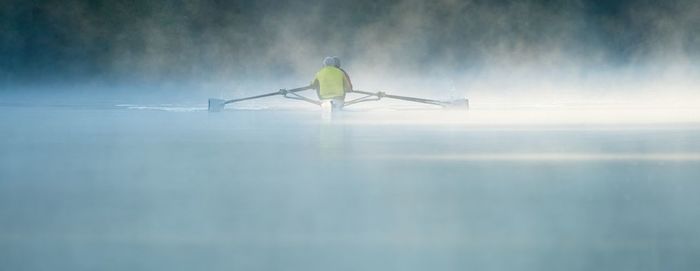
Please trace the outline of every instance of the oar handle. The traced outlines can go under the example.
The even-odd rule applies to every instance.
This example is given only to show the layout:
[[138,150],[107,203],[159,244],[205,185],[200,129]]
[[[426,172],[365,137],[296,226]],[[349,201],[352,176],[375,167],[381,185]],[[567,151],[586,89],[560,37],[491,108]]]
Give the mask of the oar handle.
[[278,95],[284,95],[287,93],[292,92],[292,93],[310,89],[313,87],[311,86],[304,86],[306,87],[301,87],[288,90],[284,89],[278,90],[280,91],[268,93],[255,96],[248,97],[235,99],[228,100],[224,102],[224,104],[228,104],[232,103],[237,102],[254,99],[266,97]]

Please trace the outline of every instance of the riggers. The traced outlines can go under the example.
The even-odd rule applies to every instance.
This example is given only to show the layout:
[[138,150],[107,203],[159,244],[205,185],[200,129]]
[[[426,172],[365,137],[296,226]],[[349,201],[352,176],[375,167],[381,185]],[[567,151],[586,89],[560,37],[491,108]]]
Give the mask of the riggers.
[[333,108],[337,110],[360,102],[377,101],[386,98],[435,105],[449,109],[469,109],[469,99],[463,98],[447,101],[443,101],[404,96],[394,95],[383,92],[370,92],[358,90],[352,90],[347,92],[347,94],[359,94],[364,96],[347,101],[344,100],[345,96],[341,96],[328,99],[315,100],[301,95],[296,92],[312,89],[312,85],[293,89],[282,89],[276,92],[269,93],[255,96],[229,100],[215,99],[209,99],[208,111],[213,112],[222,111],[226,104],[260,98],[279,95],[289,99],[305,101],[320,106],[326,101],[330,101]]

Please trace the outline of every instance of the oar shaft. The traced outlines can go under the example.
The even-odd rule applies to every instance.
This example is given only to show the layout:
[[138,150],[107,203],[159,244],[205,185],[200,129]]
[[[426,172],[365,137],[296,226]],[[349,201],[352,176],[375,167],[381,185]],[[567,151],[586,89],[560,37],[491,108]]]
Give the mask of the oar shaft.
[[[278,92],[273,92],[249,97],[234,99],[228,100],[223,103],[226,104],[237,102],[254,99],[268,97],[278,95],[284,95],[284,91],[276,91]],[[309,86],[304,86],[306,87],[294,88],[296,89],[287,90],[287,92],[297,92],[310,89],[313,87]]]
[[402,100],[417,102],[437,105],[441,105],[444,103],[443,102],[435,100],[419,98],[403,96],[394,95],[386,94],[384,97]]
[[237,102],[254,99],[272,96],[279,95],[281,94],[278,92],[273,92],[275,93],[270,93],[254,96],[236,99],[233,99],[225,101],[224,104],[227,104]]
[[381,98],[385,97],[394,99],[410,101],[415,102],[431,104],[438,105],[442,105],[445,103],[440,101],[435,100],[427,99],[412,97],[403,96],[388,94],[381,92],[370,92],[358,90],[353,90],[349,92],[367,95],[380,97]]

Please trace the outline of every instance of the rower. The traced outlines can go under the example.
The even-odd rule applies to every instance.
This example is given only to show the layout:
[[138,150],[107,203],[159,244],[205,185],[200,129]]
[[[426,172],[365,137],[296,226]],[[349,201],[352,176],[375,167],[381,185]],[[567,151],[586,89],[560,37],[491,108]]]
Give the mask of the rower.
[[[217,98],[210,98],[208,101],[208,112],[215,112],[222,111],[227,104],[235,103],[260,98],[275,96],[282,96],[286,98],[308,102],[316,105],[320,105],[323,113],[330,113],[344,107],[362,102],[374,101],[378,101],[385,98],[435,105],[445,108],[455,108],[468,109],[469,103],[468,99],[462,98],[450,101],[444,101],[404,96],[389,94],[382,91],[372,92],[358,90],[354,90],[348,74],[344,70],[340,68],[340,59],[336,57],[326,57],[323,62],[323,67],[316,74],[314,79],[310,85],[292,89],[281,89],[278,91],[247,97],[226,100]],[[311,89],[315,89],[320,100],[315,100],[296,93]],[[364,96],[347,101],[344,100],[347,93],[351,93]]]
[[352,85],[349,76],[344,70],[340,68],[340,59],[337,57],[328,56],[323,61],[323,66],[316,74],[314,79],[311,84],[312,88],[316,90],[323,107],[324,104],[330,104],[333,110],[342,109],[346,93],[352,91]]

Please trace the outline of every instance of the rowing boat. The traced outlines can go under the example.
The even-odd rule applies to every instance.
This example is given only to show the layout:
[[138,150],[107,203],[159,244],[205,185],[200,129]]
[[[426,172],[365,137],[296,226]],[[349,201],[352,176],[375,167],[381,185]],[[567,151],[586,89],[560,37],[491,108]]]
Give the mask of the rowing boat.
[[[469,105],[468,99],[464,98],[447,101],[443,101],[430,99],[412,97],[389,94],[383,91],[373,92],[358,90],[352,90],[345,93],[355,96],[355,98],[345,101],[338,107],[341,109],[358,103],[381,100],[385,98],[419,103],[433,105],[448,109],[468,109]],[[303,87],[290,89],[281,89],[277,91],[259,95],[241,98],[232,99],[228,100],[212,98],[208,99],[208,112],[219,112],[223,110],[225,105],[250,100],[274,96],[281,96],[288,99],[298,100],[308,102],[324,108],[328,108],[327,101],[317,100],[299,94],[299,92],[312,89],[311,85]]]

